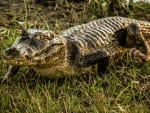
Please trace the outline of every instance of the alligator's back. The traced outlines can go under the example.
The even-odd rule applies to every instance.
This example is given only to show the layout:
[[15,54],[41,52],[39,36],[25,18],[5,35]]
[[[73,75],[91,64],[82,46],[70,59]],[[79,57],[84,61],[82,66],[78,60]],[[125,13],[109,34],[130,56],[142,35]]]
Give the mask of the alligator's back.
[[[116,37],[116,33],[121,30],[125,29],[126,30],[130,23],[135,23],[140,27],[142,32],[145,37],[148,36],[150,29],[150,24],[149,22],[141,21],[133,19],[121,17],[108,17],[106,18],[105,18],[93,21],[86,24],[78,25],[69,29],[64,31],[62,34],[63,37],[67,37],[68,40],[73,40],[76,44],[80,50],[84,54],[91,52],[100,48],[102,48],[110,50],[117,46],[118,46],[118,40],[119,39],[116,39],[121,37]],[[125,38],[125,37],[126,36],[122,37]]]
[[[107,23],[111,25],[115,28],[115,26],[119,23],[117,22],[126,24],[126,26],[130,23],[132,22],[135,23],[142,25],[139,27],[145,28],[149,28],[150,24],[149,22],[137,20],[129,18],[122,17],[116,16],[113,17],[109,17],[103,18],[89,22],[85,24],[77,25],[66,30],[62,33],[63,36],[67,36],[71,35],[84,33],[84,32],[94,28],[97,27],[102,26],[100,25],[105,24]],[[122,27],[124,27],[123,25]]]

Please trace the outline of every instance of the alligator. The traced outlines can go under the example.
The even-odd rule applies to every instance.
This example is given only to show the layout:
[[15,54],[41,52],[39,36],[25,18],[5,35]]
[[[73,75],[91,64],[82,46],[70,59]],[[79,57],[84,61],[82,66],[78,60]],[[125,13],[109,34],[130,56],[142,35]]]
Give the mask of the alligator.
[[41,30],[33,29],[23,30],[21,36],[17,38],[10,48],[7,48],[3,53],[4,63],[9,64],[9,68],[3,79],[3,81],[11,79],[18,71],[21,66],[26,66],[30,67],[37,73],[42,76],[51,77],[58,77],[78,75],[92,69],[97,64],[98,74],[103,75],[108,65],[112,64],[122,58],[123,55],[128,54],[132,60],[134,62],[138,63],[142,63],[150,60],[149,35],[150,37],[150,24],[149,22],[133,19],[122,17],[116,16],[114,17],[107,17],[92,21],[88,23],[77,25],[66,30],[59,34],[55,34],[53,31],[45,30]]

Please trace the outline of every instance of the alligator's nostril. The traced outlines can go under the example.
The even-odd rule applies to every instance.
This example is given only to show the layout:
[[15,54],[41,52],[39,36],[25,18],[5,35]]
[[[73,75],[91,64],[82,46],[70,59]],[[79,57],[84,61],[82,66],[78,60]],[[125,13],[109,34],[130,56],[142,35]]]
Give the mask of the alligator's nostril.
[[3,55],[7,55],[8,54],[8,50],[4,50],[3,53]]
[[11,49],[9,48],[5,50],[4,51],[5,54],[9,54],[11,51]]
[[19,51],[15,48],[9,48],[5,50],[4,49],[3,55],[9,57],[14,57],[19,56]]

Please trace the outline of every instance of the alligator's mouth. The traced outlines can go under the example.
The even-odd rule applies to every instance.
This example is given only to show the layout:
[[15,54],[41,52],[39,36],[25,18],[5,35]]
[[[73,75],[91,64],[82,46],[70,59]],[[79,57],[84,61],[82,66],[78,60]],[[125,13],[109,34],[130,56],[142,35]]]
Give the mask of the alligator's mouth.
[[27,59],[29,60],[25,59],[20,59],[14,58],[14,59],[6,57],[4,57],[3,62],[7,64],[14,65],[18,65],[19,66],[23,65],[30,66],[35,66],[39,64],[38,61],[37,61],[30,59],[31,60]]
[[[18,53],[20,52],[16,53],[18,52],[14,50],[16,49],[10,49],[12,48],[5,50],[3,53],[3,60],[6,64],[15,65],[22,66],[20,65],[32,66],[36,66],[41,64],[42,63],[43,63],[42,59],[39,57],[32,56],[22,55]],[[7,51],[8,50],[10,51]]]
[[37,57],[36,56],[31,58],[32,57],[20,57],[16,58],[7,56],[8,55],[3,55],[3,62],[7,64],[21,66],[41,66],[50,64],[51,65],[50,61],[49,63],[50,57],[45,57],[47,58],[43,57],[45,58]]

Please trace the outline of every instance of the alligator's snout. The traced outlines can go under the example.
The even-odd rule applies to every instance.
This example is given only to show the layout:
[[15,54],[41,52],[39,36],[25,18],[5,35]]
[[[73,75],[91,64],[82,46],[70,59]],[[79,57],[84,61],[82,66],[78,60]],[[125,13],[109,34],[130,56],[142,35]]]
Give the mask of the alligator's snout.
[[14,47],[10,47],[12,48],[9,48],[5,50],[4,50],[3,54],[4,58],[9,59],[15,59],[13,58],[17,59],[21,59],[24,58],[22,59],[27,58],[31,58],[33,54],[33,51],[31,49],[27,48],[23,48],[18,50],[18,49]]
[[9,48],[5,50],[4,49],[3,55],[4,57],[9,58],[15,58],[19,57],[20,53],[19,52],[16,48]]

